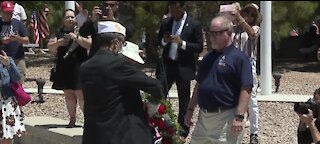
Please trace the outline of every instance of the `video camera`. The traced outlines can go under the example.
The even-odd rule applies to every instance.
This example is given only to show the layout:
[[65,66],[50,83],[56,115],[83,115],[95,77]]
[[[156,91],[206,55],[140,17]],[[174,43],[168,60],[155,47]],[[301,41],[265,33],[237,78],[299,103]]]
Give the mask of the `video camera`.
[[310,113],[308,111],[308,109],[312,110],[313,114],[314,119],[315,118],[318,118],[318,107],[319,105],[316,99],[312,98],[309,99],[305,102],[298,102],[294,104],[294,111],[300,114],[306,114]]

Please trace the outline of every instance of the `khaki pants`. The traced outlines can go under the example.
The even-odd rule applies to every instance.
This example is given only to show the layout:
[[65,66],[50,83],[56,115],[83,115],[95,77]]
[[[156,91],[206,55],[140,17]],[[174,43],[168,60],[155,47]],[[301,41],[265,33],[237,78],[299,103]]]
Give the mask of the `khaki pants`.
[[20,79],[21,84],[23,84],[26,78],[26,66],[25,59],[23,58],[19,59],[14,59],[15,63],[16,64],[18,69],[20,73],[21,81]]
[[235,109],[231,109],[219,112],[213,113],[207,113],[200,109],[197,123],[191,137],[191,144],[241,144],[244,132],[244,131],[240,132],[240,134],[236,135],[231,132],[231,127],[234,116]]

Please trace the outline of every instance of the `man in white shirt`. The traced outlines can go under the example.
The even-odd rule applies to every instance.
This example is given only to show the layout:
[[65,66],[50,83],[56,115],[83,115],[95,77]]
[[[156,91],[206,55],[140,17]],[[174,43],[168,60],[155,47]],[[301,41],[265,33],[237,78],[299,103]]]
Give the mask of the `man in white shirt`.
[[14,10],[13,15],[12,17],[23,22],[25,24],[26,24],[27,16],[25,10],[23,6],[14,1],[10,1],[15,4],[14,6]]

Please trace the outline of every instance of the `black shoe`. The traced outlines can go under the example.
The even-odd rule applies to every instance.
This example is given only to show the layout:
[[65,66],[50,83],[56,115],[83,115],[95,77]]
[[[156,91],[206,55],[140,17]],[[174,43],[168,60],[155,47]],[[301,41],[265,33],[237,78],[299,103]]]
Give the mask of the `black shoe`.
[[185,130],[183,132],[183,130],[179,132],[179,136],[185,138],[188,136],[189,132]]
[[250,137],[250,144],[258,144],[258,135],[256,134],[251,134]]

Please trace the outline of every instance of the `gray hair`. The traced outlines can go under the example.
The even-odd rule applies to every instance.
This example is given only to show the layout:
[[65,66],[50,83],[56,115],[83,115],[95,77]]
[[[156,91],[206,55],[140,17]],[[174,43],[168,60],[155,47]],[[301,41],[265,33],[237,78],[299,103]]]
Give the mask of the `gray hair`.
[[97,40],[98,38],[99,47],[110,47],[113,41],[113,40],[117,39],[123,41],[125,40],[123,39],[125,39],[123,35],[118,33],[101,33],[103,34],[99,34]]
[[221,29],[225,29],[231,32],[232,33],[234,28],[233,24],[231,20],[225,16],[221,15],[220,15],[216,17],[212,20],[213,23],[213,21],[217,22],[215,21],[220,21],[221,23]]

